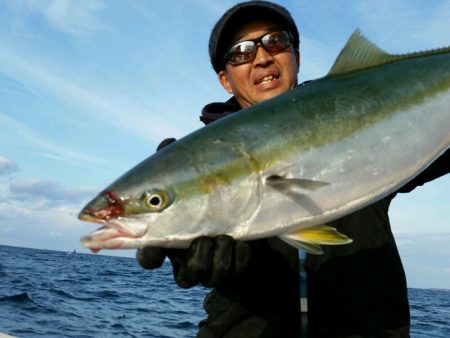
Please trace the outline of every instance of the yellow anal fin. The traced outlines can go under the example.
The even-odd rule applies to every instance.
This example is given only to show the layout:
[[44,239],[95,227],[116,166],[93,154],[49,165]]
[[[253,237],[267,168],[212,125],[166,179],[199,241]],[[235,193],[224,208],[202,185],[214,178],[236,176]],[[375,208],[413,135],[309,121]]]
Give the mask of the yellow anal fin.
[[319,245],[344,245],[352,242],[352,239],[336,230],[336,228],[326,225],[318,225],[313,227],[303,228],[292,233],[288,233],[279,237],[289,244],[299,249],[302,249],[309,253],[316,254],[324,253]]
[[309,243],[296,240],[295,240],[283,235],[284,236],[279,236],[283,241],[290,245],[299,250],[303,250],[308,253],[310,254],[314,254],[318,255],[323,254],[323,251],[320,245],[314,244]]

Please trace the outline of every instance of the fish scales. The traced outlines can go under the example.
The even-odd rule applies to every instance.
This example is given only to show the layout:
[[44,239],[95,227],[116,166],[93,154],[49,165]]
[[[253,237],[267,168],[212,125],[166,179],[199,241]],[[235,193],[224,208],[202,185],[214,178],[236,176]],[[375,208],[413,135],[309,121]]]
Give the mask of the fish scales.
[[[83,244],[94,249],[118,247],[133,248],[149,245],[168,247],[185,247],[197,236],[226,234],[245,240],[287,234],[301,228],[315,226],[341,217],[376,201],[399,188],[418,174],[450,146],[450,51],[446,49],[394,57],[387,54],[382,64],[345,64],[344,69],[337,72],[346,54],[345,49],[353,43],[364,45],[357,33],[350,40],[329,75],[220,120],[194,132],[161,150],[125,174],[104,191],[117,193],[122,214],[113,218],[99,217],[101,210],[113,207],[102,192],[80,212],[80,219],[96,222],[122,232],[108,241],[98,241],[95,233],[82,238]],[[163,192],[169,201],[160,208],[142,202],[153,191]]]

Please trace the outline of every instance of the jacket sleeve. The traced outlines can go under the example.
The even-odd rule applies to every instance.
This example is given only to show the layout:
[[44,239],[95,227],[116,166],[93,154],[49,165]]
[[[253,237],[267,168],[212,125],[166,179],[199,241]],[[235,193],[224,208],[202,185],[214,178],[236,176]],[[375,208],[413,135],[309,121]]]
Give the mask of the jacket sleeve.
[[447,149],[440,157],[435,160],[432,164],[404,186],[398,190],[398,192],[405,193],[411,192],[413,190],[417,187],[445,175],[446,174],[450,173],[450,149]]

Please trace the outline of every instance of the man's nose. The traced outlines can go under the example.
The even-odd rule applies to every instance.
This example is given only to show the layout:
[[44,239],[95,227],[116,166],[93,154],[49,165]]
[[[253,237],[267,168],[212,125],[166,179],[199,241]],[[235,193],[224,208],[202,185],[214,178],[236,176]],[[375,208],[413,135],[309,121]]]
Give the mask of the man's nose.
[[273,57],[271,53],[265,50],[265,49],[259,42],[256,47],[255,57],[253,62],[254,66],[267,66],[273,63]]

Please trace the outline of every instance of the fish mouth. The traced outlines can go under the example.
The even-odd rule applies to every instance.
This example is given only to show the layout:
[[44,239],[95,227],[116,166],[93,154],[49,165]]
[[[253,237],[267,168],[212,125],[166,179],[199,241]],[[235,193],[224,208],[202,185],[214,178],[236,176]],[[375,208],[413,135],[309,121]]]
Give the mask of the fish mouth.
[[144,236],[147,231],[147,223],[136,217],[127,217],[124,215],[125,211],[125,200],[121,198],[114,190],[105,190],[84,207],[77,217],[82,221],[96,223],[102,226],[82,237],[80,241],[82,245],[90,249],[95,253],[102,249],[117,249],[130,247],[131,243],[134,239],[138,239]]
[[104,221],[96,218],[89,214],[80,213],[79,218],[81,220],[101,224],[101,227],[100,227],[86,235],[81,237],[80,241],[82,245],[90,249],[94,254],[102,249],[115,249],[126,248],[126,239],[135,239],[143,237],[146,232],[146,226],[136,226],[131,227],[121,220],[119,219]]
[[93,214],[84,210],[80,212],[78,216],[78,219],[82,221],[96,223],[103,224],[106,222],[104,221],[99,219]]

